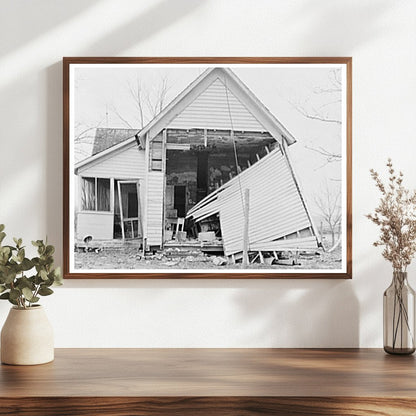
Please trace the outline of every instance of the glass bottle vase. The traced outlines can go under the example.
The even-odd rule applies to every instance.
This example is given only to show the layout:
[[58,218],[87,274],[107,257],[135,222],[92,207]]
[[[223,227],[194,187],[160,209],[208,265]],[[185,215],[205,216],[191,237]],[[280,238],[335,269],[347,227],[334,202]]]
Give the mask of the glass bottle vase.
[[412,354],[415,350],[415,292],[408,283],[407,278],[407,272],[394,271],[391,285],[385,291],[383,297],[383,309],[384,349],[387,353],[394,354]]

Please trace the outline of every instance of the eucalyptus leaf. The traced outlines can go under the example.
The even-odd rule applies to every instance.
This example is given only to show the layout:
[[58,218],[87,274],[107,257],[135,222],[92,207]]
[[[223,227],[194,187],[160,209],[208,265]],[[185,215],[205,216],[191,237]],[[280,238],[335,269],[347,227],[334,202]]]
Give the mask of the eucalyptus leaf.
[[16,276],[17,275],[13,272],[8,272],[8,273],[4,275],[3,280],[2,278],[3,282],[1,283],[9,284],[13,283],[14,280]]
[[46,256],[50,256],[54,254],[55,250],[55,249],[52,245],[48,245],[47,247],[46,245],[45,254]]
[[18,258],[19,263],[21,263],[25,257],[25,251],[22,247],[18,252],[16,257]]
[[12,303],[14,305],[19,306],[19,304],[17,300],[16,299],[12,299],[10,298],[8,299],[10,303]]
[[32,291],[36,288],[35,284],[29,280],[26,276],[22,276],[22,277],[18,279],[17,287],[22,290],[24,289],[22,288],[28,288]]
[[30,300],[34,297],[33,294],[32,290],[27,287],[24,287],[22,290],[22,292],[25,298],[30,302],[32,301]]
[[0,232],[3,232],[5,228],[5,225],[4,224],[0,224]]
[[19,289],[15,288],[14,288],[10,290],[10,299],[13,300],[17,300],[21,295],[21,291]]
[[54,269],[54,278],[55,276],[54,283],[56,285],[61,285],[63,284],[63,280],[62,276],[61,269],[60,267],[56,267],[58,268]]
[[21,266],[22,271],[27,271],[31,270],[34,266],[33,262],[29,259],[25,257],[22,261],[20,266]]
[[44,286],[43,286],[39,289],[38,294],[42,296],[46,296],[50,295],[54,293],[53,290],[48,287]]
[[47,272],[43,269],[41,270],[40,270],[39,274],[42,280],[44,281],[48,280],[48,276]]
[[10,292],[5,292],[7,293],[3,293],[0,295],[0,299],[6,299],[8,300],[10,296]]

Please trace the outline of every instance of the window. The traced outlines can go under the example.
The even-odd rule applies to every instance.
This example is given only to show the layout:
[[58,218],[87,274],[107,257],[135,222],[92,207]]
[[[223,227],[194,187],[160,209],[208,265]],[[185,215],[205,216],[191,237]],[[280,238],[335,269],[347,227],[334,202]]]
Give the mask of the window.
[[111,210],[110,203],[110,179],[102,178],[92,178],[82,177],[81,202],[81,206],[82,210],[97,211],[101,211],[108,212]]

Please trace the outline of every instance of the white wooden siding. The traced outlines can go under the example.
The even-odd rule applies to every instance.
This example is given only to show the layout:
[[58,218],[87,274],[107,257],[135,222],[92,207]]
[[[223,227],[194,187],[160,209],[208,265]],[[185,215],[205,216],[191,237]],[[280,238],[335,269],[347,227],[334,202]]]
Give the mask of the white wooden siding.
[[[229,129],[248,131],[267,131],[254,116],[238,98],[228,89],[228,98],[229,106],[228,108],[226,86],[218,77],[207,88],[168,125],[169,128],[181,128],[186,129],[195,128],[222,129],[231,130]],[[232,125],[230,120],[229,107],[232,119]]]
[[315,235],[308,239],[300,238],[276,242],[276,240],[312,226],[308,214],[285,156],[278,147],[272,152],[231,180],[203,200],[190,211],[188,216],[195,218],[197,221],[210,215],[218,213],[222,232],[225,254],[228,255],[241,252],[243,248],[244,215],[242,195],[245,189],[249,189],[249,246],[251,250],[273,250],[279,247],[287,247],[286,242],[290,242],[290,248],[318,247]]
[[147,176],[147,207],[146,212],[147,220],[146,218],[147,231],[146,235],[147,239],[147,244],[150,246],[160,246],[162,243],[163,221],[163,197],[164,173],[160,172],[150,171]]
[[113,238],[113,224],[114,218],[113,213],[109,212],[82,211],[82,212],[77,213],[77,234],[76,238],[80,240],[89,235],[98,240],[107,240]]
[[145,178],[145,150],[139,150],[136,143],[133,143],[132,145],[119,151],[85,165],[78,170],[79,175],[87,177],[113,178],[120,179],[128,179]]

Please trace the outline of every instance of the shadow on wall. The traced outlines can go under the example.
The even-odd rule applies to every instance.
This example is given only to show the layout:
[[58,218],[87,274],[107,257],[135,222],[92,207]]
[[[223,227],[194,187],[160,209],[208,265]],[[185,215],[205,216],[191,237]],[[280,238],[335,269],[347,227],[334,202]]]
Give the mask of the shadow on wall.
[[0,15],[0,26],[3,34],[13,34],[8,36],[6,41],[0,43],[0,56],[3,56],[10,52],[16,51],[19,47],[26,46],[26,44],[32,42],[37,38],[44,35],[80,14],[85,12],[87,9],[100,2],[100,0],[71,0],[70,2],[63,0],[48,1],[42,0],[32,0],[27,2],[15,1],[10,1],[2,2],[2,11]]
[[[375,38],[378,34],[383,34],[386,29],[380,22],[380,17],[392,9],[393,3],[389,0],[381,0],[376,3],[355,1],[345,2],[329,2],[326,0],[319,0],[312,2],[298,2],[297,5],[286,19],[291,22],[291,25],[296,27],[295,39],[304,44],[305,39],[319,39],[316,43],[316,56],[327,56],[345,54],[351,55],[353,50],[361,46],[365,43]],[[328,37],[325,42],[319,41],[322,37],[322,27],[328,33]],[[323,45],[324,50],[321,50]]]
[[260,281],[260,287],[240,293],[235,296],[236,309],[242,314],[240,320],[250,328],[250,332],[242,335],[247,338],[239,340],[244,346],[252,343],[277,347],[319,348],[330,347],[359,347],[359,321],[360,313],[358,300],[353,290],[351,281],[329,280],[321,280],[284,280],[269,282]]
[[[139,16],[134,17],[117,29],[110,32],[104,37],[97,42],[85,48],[82,52],[83,55],[100,56],[118,56],[128,49],[139,44],[148,38],[156,35],[161,31],[175,24],[204,5],[204,2],[192,0],[176,0],[173,2],[170,0],[163,0],[158,2]],[[178,35],[178,42],[186,42],[186,39],[182,40]]]
[[[47,203],[48,211],[46,220],[47,222],[48,236],[52,237],[49,241],[57,241],[56,259],[62,258],[62,247],[58,242],[62,241],[61,233],[62,225],[62,192],[63,186],[62,173],[62,153],[63,149],[62,142],[63,132],[62,127],[63,123],[62,116],[62,61],[47,67],[47,118],[46,122],[47,128],[47,143],[48,155],[46,168],[48,181],[47,188]],[[132,46],[141,42],[180,20],[204,4],[190,0],[177,0],[174,4],[168,0],[162,0],[141,14],[131,19],[116,30],[109,33],[97,43],[86,47],[80,51],[79,56],[115,56]]]

